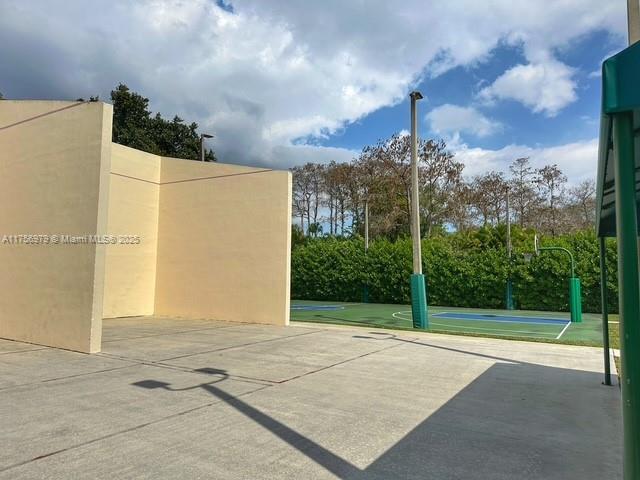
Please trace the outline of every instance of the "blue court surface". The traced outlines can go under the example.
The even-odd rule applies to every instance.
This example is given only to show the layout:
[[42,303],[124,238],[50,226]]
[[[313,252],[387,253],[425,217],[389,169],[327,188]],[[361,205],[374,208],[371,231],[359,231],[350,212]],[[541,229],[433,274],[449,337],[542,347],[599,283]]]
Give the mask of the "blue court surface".
[[344,307],[340,305],[306,305],[296,304],[291,306],[290,308],[293,312],[294,310],[301,311],[332,311],[344,309]]
[[567,325],[568,319],[551,318],[528,316],[499,315],[493,314],[469,313],[459,312],[444,312],[431,314],[433,318],[444,318],[466,320],[472,320],[498,322],[537,324]]

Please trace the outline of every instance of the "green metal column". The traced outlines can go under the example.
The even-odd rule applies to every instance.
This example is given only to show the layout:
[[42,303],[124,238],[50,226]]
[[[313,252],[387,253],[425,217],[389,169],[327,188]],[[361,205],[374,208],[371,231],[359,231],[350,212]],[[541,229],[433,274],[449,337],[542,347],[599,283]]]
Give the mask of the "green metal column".
[[514,308],[513,295],[513,283],[511,278],[508,278],[507,281],[506,285],[505,300],[506,309],[509,310],[513,310]]
[[600,268],[601,278],[600,282],[601,286],[601,300],[602,322],[604,361],[604,385],[611,385],[610,362],[609,332],[608,319],[607,279],[606,250],[605,237],[600,237]]
[[412,312],[413,328],[422,329],[426,329],[428,326],[428,315],[426,295],[426,291],[425,278],[423,274],[411,274],[411,290]]
[[618,260],[620,319],[621,383],[624,442],[624,465],[623,470],[625,480],[640,479],[640,384],[640,306],[640,290],[638,256],[638,229],[636,199],[636,170],[634,148],[633,116],[631,112],[613,114],[613,129],[616,217]]
[[581,298],[581,286],[580,279],[576,277],[571,277],[569,280],[569,302],[571,318],[571,322],[578,323],[582,321]]

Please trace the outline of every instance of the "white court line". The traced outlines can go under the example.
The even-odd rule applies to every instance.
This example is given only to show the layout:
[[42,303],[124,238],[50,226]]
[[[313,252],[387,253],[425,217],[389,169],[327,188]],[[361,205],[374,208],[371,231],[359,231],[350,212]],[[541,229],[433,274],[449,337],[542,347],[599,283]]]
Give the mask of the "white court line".
[[333,307],[337,310],[342,309],[346,309],[344,308],[351,305],[328,304],[317,305],[315,304],[296,304],[294,305],[290,305],[290,310],[305,310],[312,311],[314,306],[320,310],[331,310]]
[[567,323],[560,333],[558,335],[556,338],[556,339],[560,339],[563,334],[567,329],[570,326],[571,322],[567,322]]
[[[508,332],[505,334],[496,333],[495,335],[502,336],[517,336],[514,334],[522,334],[537,335],[547,337],[556,335],[552,333],[538,332],[526,331],[512,330],[508,330],[493,328],[488,328],[469,326],[454,325],[448,324],[443,324],[435,322],[429,322],[430,325],[434,325],[446,327],[450,329],[450,330],[456,328],[467,330],[478,330],[494,332]],[[411,321],[411,319],[403,318],[395,315],[403,315],[410,314],[412,311],[403,311],[399,312],[396,312],[392,314],[393,317],[404,321]]]

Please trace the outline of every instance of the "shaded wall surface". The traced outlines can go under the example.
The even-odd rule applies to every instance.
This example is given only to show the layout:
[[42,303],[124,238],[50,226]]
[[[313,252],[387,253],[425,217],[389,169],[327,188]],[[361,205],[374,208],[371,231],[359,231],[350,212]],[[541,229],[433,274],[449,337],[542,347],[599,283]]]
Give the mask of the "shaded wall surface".
[[154,311],[157,252],[158,214],[160,190],[160,177],[161,157],[113,143],[112,148],[108,219],[108,230],[111,241],[115,240],[117,243],[107,245],[104,303],[104,318],[129,316],[152,315]]
[[289,172],[162,158],[155,312],[162,315],[213,318],[232,321],[286,325],[289,320],[291,189],[291,176]]
[[191,161],[157,156],[114,144],[112,151],[108,234],[118,237],[139,237],[140,244],[110,244],[107,248],[104,318],[155,314],[171,316],[209,318],[232,321],[286,325],[289,319],[291,183],[290,173],[248,167]]
[[0,106],[0,240],[0,333],[0,337],[87,352],[99,351],[101,343],[105,246],[88,243],[72,243],[36,244],[14,243],[10,236],[32,235],[69,236],[102,235],[106,233],[111,133],[112,106],[101,103],[86,103],[38,101],[1,101]]

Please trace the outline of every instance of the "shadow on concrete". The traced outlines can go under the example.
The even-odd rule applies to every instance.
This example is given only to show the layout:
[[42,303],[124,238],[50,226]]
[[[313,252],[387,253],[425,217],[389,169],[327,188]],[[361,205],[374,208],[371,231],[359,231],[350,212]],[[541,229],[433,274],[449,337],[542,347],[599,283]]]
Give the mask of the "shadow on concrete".
[[386,341],[391,340],[414,345],[421,346],[463,354],[497,361],[521,364],[526,364],[527,362],[491,355],[465,350],[457,349],[450,347],[446,347],[410,339],[401,338],[394,334],[389,333],[371,332],[367,332],[371,335],[375,335],[377,337],[373,337],[365,335],[353,335],[352,338]]
[[[218,378],[213,381],[181,389],[173,389],[168,383],[152,380],[144,380],[133,384],[148,389],[161,388],[174,391],[202,388],[269,431],[338,478],[351,480],[428,479],[490,479],[494,480],[533,479],[555,480],[621,478],[620,404],[618,391],[600,385],[598,373],[580,371],[522,363],[496,363],[475,379],[365,468],[359,468],[344,458],[222,389],[217,385],[230,377],[226,371],[215,369],[201,369],[200,373],[208,373]],[[358,444],[366,448],[366,439],[357,439]],[[350,445],[344,451],[353,450],[354,446]]]

